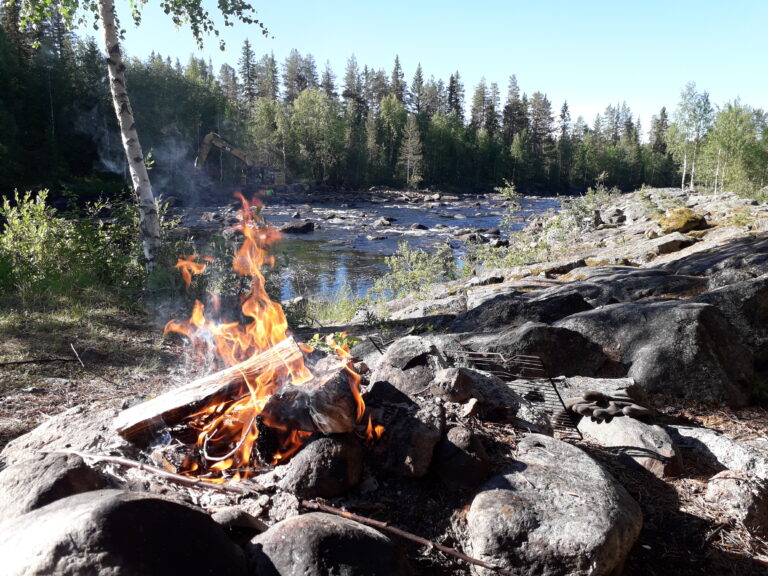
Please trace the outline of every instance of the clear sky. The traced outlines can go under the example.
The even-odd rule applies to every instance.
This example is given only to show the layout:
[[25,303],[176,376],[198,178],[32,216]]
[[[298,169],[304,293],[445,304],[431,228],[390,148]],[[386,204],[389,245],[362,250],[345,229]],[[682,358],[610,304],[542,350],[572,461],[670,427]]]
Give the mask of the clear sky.
[[[212,37],[200,53],[187,29],[177,29],[157,7],[157,0],[149,0],[141,27],[135,29],[127,13],[128,0],[116,0],[126,31],[125,49],[129,55],[143,59],[152,51],[186,62],[192,53],[212,60],[216,73],[223,62],[236,67],[243,40],[249,38],[258,56],[272,51],[281,64],[292,48],[314,55],[320,73],[328,60],[340,83],[348,57],[354,53],[361,68],[365,65],[391,73],[394,57],[398,54],[409,85],[418,62],[426,75],[447,81],[450,74],[458,70],[464,83],[467,101],[481,78],[498,83],[504,101],[509,76],[515,73],[522,92],[541,91],[548,96],[556,113],[567,99],[574,120],[581,114],[589,124],[608,105],[626,101],[636,118],[639,114],[644,130],[649,129],[651,116],[664,106],[670,111],[676,107],[681,89],[689,80],[708,92],[713,103],[719,105],[738,97],[754,107],[768,109],[768,75],[766,63],[766,23],[768,19],[768,0],[479,0],[458,2],[451,0],[392,0],[369,2],[362,0],[252,0],[259,16],[270,29],[271,38],[264,38],[255,26],[238,25],[221,29],[228,48],[222,53]],[[203,0],[215,12],[216,0]]]

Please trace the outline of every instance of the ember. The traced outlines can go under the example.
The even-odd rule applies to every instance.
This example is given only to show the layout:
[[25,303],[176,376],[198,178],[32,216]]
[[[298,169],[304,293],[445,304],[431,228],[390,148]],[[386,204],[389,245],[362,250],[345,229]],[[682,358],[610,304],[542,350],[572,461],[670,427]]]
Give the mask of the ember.
[[[222,371],[222,381],[231,378],[233,369],[238,377],[236,386],[226,386],[225,394],[217,394],[199,410],[187,418],[187,425],[197,431],[197,449],[186,458],[181,472],[191,476],[213,471],[217,479],[244,480],[258,464],[279,464],[290,458],[313,433],[350,432],[357,428],[371,439],[377,437],[384,430],[364,420],[365,405],[360,394],[360,378],[351,367],[351,358],[347,349],[329,339],[328,344],[336,353],[335,357],[323,359],[310,370],[302,353],[264,354],[282,345],[289,337],[287,320],[281,306],[268,297],[261,269],[265,265],[275,265],[269,249],[280,237],[280,233],[257,216],[262,205],[256,200],[249,202],[240,194],[242,222],[236,227],[245,237],[233,260],[233,269],[237,274],[251,278],[250,290],[242,299],[242,314],[250,320],[246,323],[218,322],[207,316],[204,305],[197,300],[189,320],[168,322],[164,331],[178,333],[188,337],[197,358],[212,353],[231,369]],[[177,264],[187,285],[191,283],[191,275],[205,272],[205,260],[194,254],[180,257]],[[260,357],[258,372],[244,368],[253,357]],[[312,353],[312,347],[301,345],[303,352]]]

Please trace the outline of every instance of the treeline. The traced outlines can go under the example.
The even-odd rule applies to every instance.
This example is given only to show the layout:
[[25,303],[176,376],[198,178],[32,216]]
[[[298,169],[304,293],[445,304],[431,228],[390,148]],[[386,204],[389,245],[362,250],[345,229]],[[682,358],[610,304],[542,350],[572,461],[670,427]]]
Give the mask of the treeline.
[[[361,66],[352,55],[339,78],[327,62],[320,71],[312,55],[293,50],[281,63],[271,54],[258,57],[247,40],[236,63],[214,70],[210,62],[192,57],[186,65],[154,54],[144,61],[128,59],[128,87],[145,151],[152,150],[154,187],[167,194],[187,187],[199,143],[207,132],[215,131],[248,150],[260,163],[285,170],[288,181],[309,180],[331,187],[354,189],[377,185],[469,190],[487,189],[508,179],[520,189],[560,192],[586,188],[600,178],[606,185],[629,189],[641,186],[697,186],[753,193],[768,184],[768,142],[765,113],[735,100],[716,108],[692,83],[686,86],[672,114],[663,108],[652,118],[647,135],[626,103],[610,105],[589,124],[582,118],[572,119],[566,102],[556,109],[543,92],[524,93],[511,75],[503,95],[497,83],[481,80],[467,98],[459,71],[445,80],[426,75],[420,65],[408,82],[396,56],[391,72]],[[20,35],[12,14],[5,11],[0,36],[0,186],[3,191],[29,184],[49,185],[71,181],[76,188],[98,173],[122,173],[124,164],[107,89],[104,62],[94,41],[77,39],[52,22],[31,38]],[[208,164],[217,181],[237,183],[240,167],[234,158],[212,154]]]

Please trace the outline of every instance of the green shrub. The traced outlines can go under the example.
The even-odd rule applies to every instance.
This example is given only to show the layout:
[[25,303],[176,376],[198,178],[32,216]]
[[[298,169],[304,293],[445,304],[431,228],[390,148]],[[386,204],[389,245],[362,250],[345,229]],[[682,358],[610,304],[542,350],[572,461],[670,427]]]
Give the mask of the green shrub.
[[458,278],[459,270],[449,245],[443,244],[431,252],[416,248],[412,248],[404,242],[399,244],[398,249],[395,254],[386,258],[386,264],[390,268],[390,272],[376,281],[372,289],[374,295],[384,298],[396,298],[412,295],[418,298],[426,297],[431,287],[437,283]]
[[[118,290],[134,290],[141,283],[142,271],[137,247],[138,231],[138,219],[135,209],[127,203],[119,203],[114,206],[101,202],[87,205],[82,213],[73,214],[73,218],[65,218],[57,214],[55,209],[46,204],[47,190],[42,190],[36,196],[27,191],[24,195],[14,194],[14,203],[4,196],[0,210],[0,219],[5,220],[0,238],[0,284],[6,297],[14,296],[29,304],[53,303],[58,298],[83,298],[106,287]],[[111,217],[107,219],[98,218],[98,213],[111,209]]]

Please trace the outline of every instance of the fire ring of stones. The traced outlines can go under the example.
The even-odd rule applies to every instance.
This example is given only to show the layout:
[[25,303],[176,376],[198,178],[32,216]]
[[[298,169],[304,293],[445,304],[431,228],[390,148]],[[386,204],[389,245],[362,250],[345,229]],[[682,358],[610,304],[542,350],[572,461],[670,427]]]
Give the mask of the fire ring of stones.
[[[431,562],[466,574],[468,558],[476,574],[610,574],[621,568],[643,525],[639,508],[625,490],[580,448],[552,436],[549,415],[515,392],[513,385],[443,353],[462,345],[450,337],[421,338],[409,335],[391,345],[360,384],[367,417],[384,431],[373,441],[355,423],[357,409],[342,368],[311,394],[284,392],[273,397],[280,419],[306,432],[303,447],[284,465],[263,467],[238,483],[213,484],[175,474],[178,454],[191,449],[179,439],[187,436],[178,389],[125,410],[76,408],[63,413],[9,444],[1,454],[6,467],[0,473],[0,492],[5,512],[0,539],[8,574],[204,574],[413,574],[415,557],[424,569],[423,543],[431,541],[438,553]],[[153,414],[152,424],[125,427],[134,413]],[[167,426],[157,427],[157,405]]]

